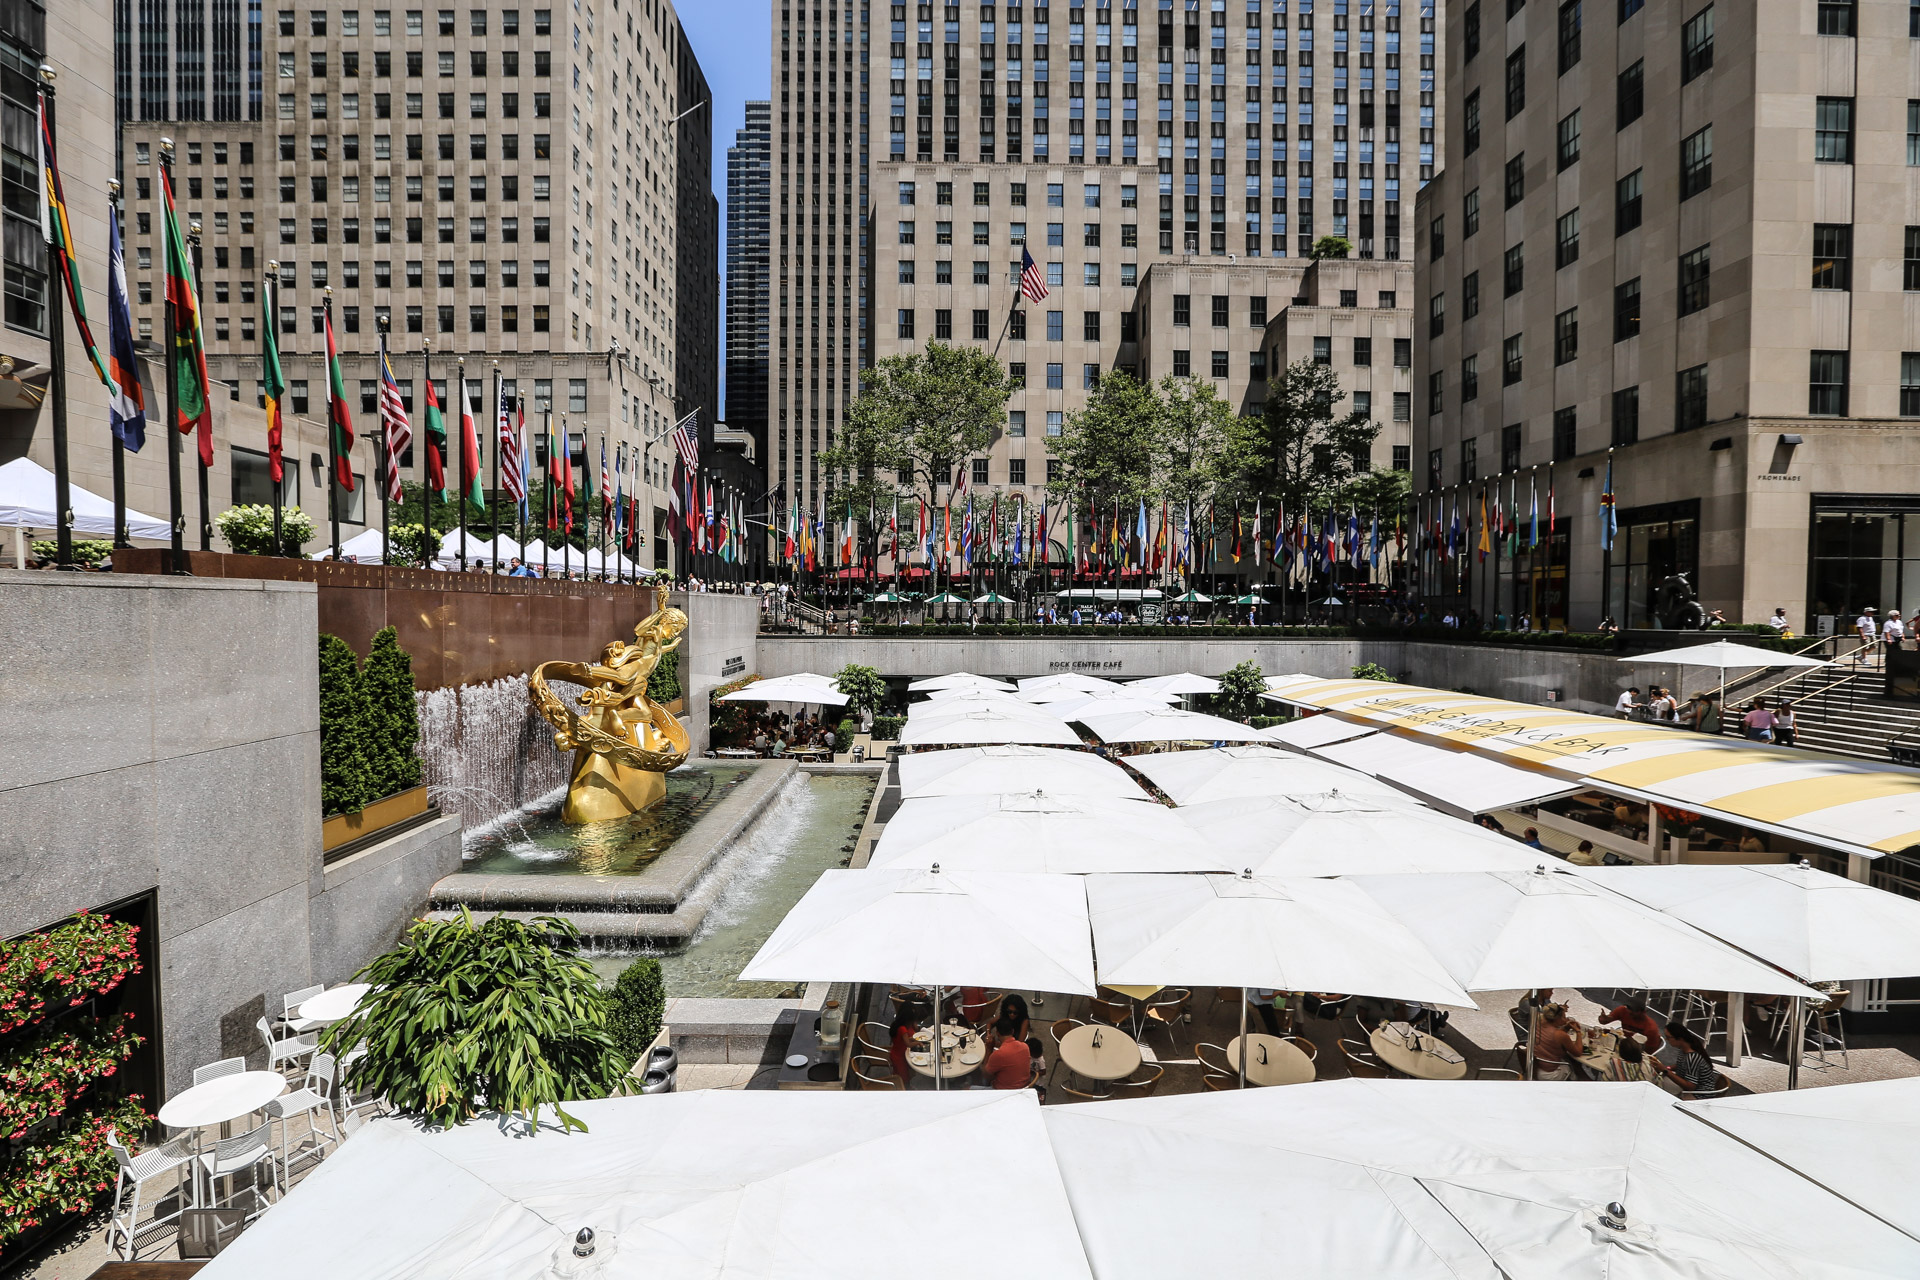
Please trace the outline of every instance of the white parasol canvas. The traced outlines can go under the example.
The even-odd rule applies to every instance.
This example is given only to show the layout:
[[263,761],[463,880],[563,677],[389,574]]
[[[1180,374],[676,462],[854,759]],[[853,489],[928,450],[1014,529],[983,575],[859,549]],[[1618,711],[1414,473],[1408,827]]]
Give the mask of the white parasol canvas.
[[1064,794],[1110,796],[1127,800],[1144,798],[1145,792],[1123,768],[1089,752],[1012,744],[976,747],[903,755],[897,763],[902,798],[1001,793],[1035,789]]
[[1216,679],[1186,672],[1171,675],[1152,677],[1132,682],[1125,686],[1129,690],[1180,695],[1217,694],[1221,689],[1221,683]]
[[965,672],[956,673],[924,679],[910,683],[908,687],[910,691],[921,692],[968,687],[986,687],[1012,692],[1016,686],[1007,682]]
[[901,735],[901,745],[975,745],[1017,743],[1048,745],[1079,746],[1081,739],[1066,723],[1037,709],[993,704],[974,704],[952,714],[940,715],[910,715]]
[[1224,718],[1169,708],[1101,715],[1096,707],[1080,713],[1077,718],[1105,743],[1196,741],[1258,742],[1262,739],[1261,731]]
[[1251,798],[1217,802],[1173,810],[1211,846],[1221,848],[1259,875],[1322,876],[1504,870],[1527,872],[1539,863],[1539,853],[1512,839],[1419,806],[1364,797]]
[[962,795],[906,800],[885,826],[871,858],[873,867],[933,867],[954,870],[1068,873],[1226,871],[1234,864],[1195,835],[1171,810],[1151,802],[1136,787],[1134,799],[1038,792],[996,795]]
[[795,675],[774,677],[752,683],[744,688],[722,696],[721,701],[754,701],[845,706],[849,698],[837,689],[830,677],[801,673]]
[[1361,773],[1270,746],[1240,746],[1218,749],[1172,752],[1127,758],[1129,763],[1178,805],[1185,806],[1232,799],[1339,793],[1346,795],[1408,800],[1398,789]]

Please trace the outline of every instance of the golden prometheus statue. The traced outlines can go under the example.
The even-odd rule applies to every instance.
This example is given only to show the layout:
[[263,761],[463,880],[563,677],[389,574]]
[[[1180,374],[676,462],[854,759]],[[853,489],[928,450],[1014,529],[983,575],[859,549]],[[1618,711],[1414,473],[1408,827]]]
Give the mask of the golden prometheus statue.
[[[540,664],[529,679],[530,698],[537,712],[554,728],[556,749],[575,751],[563,822],[579,824],[629,817],[661,803],[665,796],[664,774],[685,762],[690,746],[686,731],[672,714],[646,697],[649,678],[664,655],[677,649],[689,625],[686,614],[667,605],[667,587],[655,588],[655,611],[634,628],[635,643],[609,642],[599,663],[549,662]],[[549,677],[582,686],[579,715],[547,686]]]

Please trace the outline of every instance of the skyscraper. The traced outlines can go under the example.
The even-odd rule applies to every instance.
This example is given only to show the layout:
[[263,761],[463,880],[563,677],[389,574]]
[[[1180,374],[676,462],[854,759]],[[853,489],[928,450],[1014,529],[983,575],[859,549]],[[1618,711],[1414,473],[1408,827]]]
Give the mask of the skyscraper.
[[771,102],[746,102],[745,126],[738,131],[727,160],[726,421],[734,429],[748,432],[755,438],[757,458],[767,458],[769,327],[769,202],[771,187]]

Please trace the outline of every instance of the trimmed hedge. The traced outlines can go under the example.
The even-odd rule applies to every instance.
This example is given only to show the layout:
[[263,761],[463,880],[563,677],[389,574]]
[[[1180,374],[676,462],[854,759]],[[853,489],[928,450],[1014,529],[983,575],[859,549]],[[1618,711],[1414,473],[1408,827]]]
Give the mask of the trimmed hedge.
[[419,785],[422,765],[417,755],[418,724],[414,682],[408,653],[397,644],[396,631],[389,626],[375,636],[364,668],[350,646],[336,635],[319,636],[319,692],[323,815],[359,812],[372,802]]
[[873,741],[888,742],[897,742],[906,722],[905,716],[891,715],[880,715],[875,717],[870,737]]
[[679,663],[680,655],[678,650],[671,650],[662,654],[648,680],[647,696],[655,702],[663,704],[670,703],[681,696],[682,688],[679,678]]
[[652,957],[638,957],[619,974],[609,993],[607,1028],[620,1061],[629,1071],[658,1035],[663,1022],[665,998],[663,974],[659,959]]

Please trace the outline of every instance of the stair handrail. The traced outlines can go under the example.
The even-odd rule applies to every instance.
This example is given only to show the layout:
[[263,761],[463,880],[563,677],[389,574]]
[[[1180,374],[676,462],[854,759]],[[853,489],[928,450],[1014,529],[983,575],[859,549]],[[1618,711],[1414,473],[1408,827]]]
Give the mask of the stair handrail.
[[[1831,641],[1835,647],[1835,656],[1827,667],[1801,669],[1753,693],[1740,695],[1745,699],[1756,700],[1790,684],[1813,678],[1817,673],[1830,671],[1845,658],[1858,667],[1861,655],[1883,647],[1884,642],[1878,639],[1860,646],[1844,655],[1838,653],[1839,636],[1822,638],[1800,650],[1791,651],[1797,656],[1803,656],[1814,649],[1823,648]],[[1786,705],[1793,705],[1827,691],[1836,686],[1857,679],[1864,673],[1856,669],[1852,674],[1831,681],[1820,688],[1787,700]],[[1736,685],[1728,685],[1726,692],[1731,695]]]

